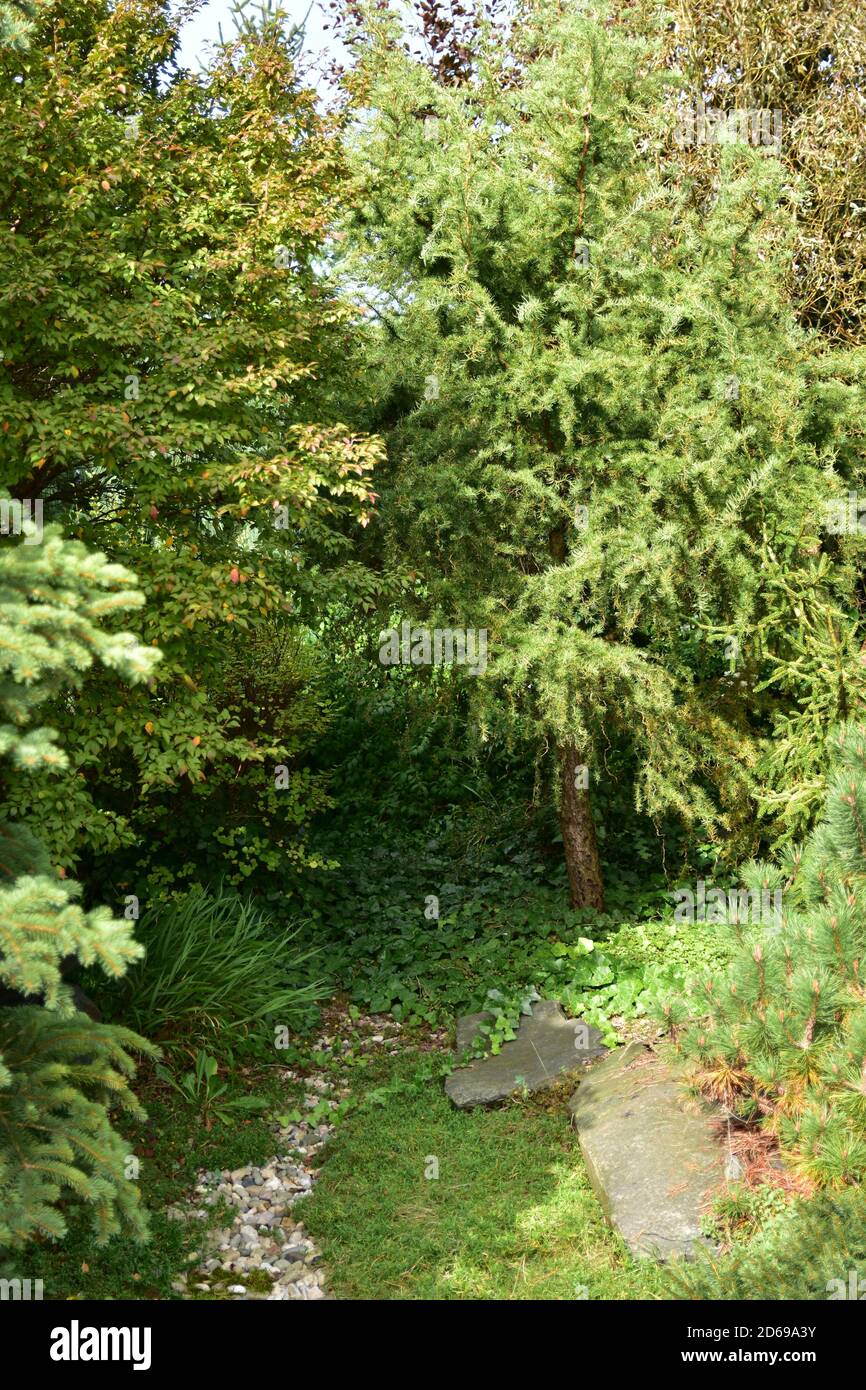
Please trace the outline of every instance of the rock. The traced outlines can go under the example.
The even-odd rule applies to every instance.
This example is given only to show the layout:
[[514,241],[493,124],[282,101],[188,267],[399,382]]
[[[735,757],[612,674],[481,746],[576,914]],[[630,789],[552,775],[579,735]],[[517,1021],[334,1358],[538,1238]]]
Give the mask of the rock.
[[693,1256],[699,1246],[708,1245],[699,1228],[713,1191],[723,1185],[725,1154],[713,1122],[719,1112],[687,1105],[683,1089],[673,1072],[643,1044],[632,1042],[597,1063],[583,1078],[569,1106],[592,1184],[609,1223],[618,1231],[635,1255],[663,1260],[673,1255]]
[[253,1228],[260,1228],[278,1224],[280,1219],[280,1216],[269,1211],[246,1213],[246,1225]]
[[[531,1015],[522,1016],[515,1040],[503,1044],[499,1054],[480,1059],[451,1073],[445,1084],[446,1093],[458,1108],[467,1108],[504,1099],[522,1085],[533,1091],[552,1085],[562,1076],[605,1052],[599,1031],[578,1020],[568,1020],[556,1001],[544,1000],[534,1004]],[[491,1015],[481,1013],[460,1018],[457,1029],[457,1048],[459,1054],[472,1046],[481,1022]]]
[[[318,1172],[309,1168],[306,1154],[285,1150],[289,1141],[300,1148],[318,1148],[333,1130],[332,1125],[303,1122],[282,1129],[277,1122],[270,1126],[280,1147],[264,1166],[252,1164],[235,1169],[198,1172],[190,1204],[175,1207],[172,1215],[187,1222],[194,1216],[205,1216],[205,1208],[218,1201],[228,1203],[228,1229],[201,1233],[202,1251],[187,1258],[200,1263],[204,1250],[212,1254],[200,1267],[204,1276],[232,1275],[237,1281],[262,1269],[273,1274],[275,1281],[272,1291],[248,1290],[242,1282],[231,1283],[226,1290],[239,1300],[327,1298],[321,1286],[325,1276],[310,1265],[320,1257],[314,1243],[304,1237],[302,1225],[290,1214],[292,1206],[310,1193]],[[319,1075],[305,1078],[311,1088],[323,1093],[332,1089],[330,1078]],[[214,1296],[213,1283],[200,1277],[194,1292]],[[185,1283],[175,1282],[174,1291],[189,1296],[192,1291]]]

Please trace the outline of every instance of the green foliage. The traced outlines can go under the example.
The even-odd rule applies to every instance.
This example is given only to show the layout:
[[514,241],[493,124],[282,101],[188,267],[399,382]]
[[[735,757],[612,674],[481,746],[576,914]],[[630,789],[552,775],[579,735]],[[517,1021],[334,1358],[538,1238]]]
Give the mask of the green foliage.
[[[69,1209],[68,1229],[62,1241],[34,1243],[0,1264],[2,1277],[25,1274],[44,1281],[46,1299],[177,1299],[172,1284],[181,1272],[188,1273],[202,1261],[202,1239],[226,1219],[222,1208],[214,1207],[210,1220],[180,1221],[169,1216],[167,1207],[185,1204],[201,1170],[230,1171],[250,1163],[264,1164],[274,1153],[273,1127],[264,1113],[235,1111],[231,1125],[217,1124],[206,1130],[199,1105],[156,1077],[151,1067],[143,1066],[136,1087],[147,1112],[147,1120],[126,1113],[117,1119],[129,1154],[137,1159],[142,1203],[147,1213],[151,1239],[141,1244],[121,1234],[96,1248],[83,1209]],[[228,1099],[239,1099],[253,1091],[259,1097],[268,1096],[274,1106],[285,1105],[291,1086],[272,1069],[241,1067],[224,1051],[220,1058],[229,1087]]]
[[768,819],[769,839],[778,847],[802,837],[820,813],[825,798],[831,731],[850,717],[866,697],[866,669],[862,657],[863,634],[852,620],[849,595],[854,593],[863,564],[863,536],[857,531],[833,540],[833,561],[824,553],[795,573],[773,556],[767,555],[768,607],[753,631],[753,642],[765,674],[754,689],[757,696],[774,689],[785,693],[786,702],[772,713],[772,739],[765,747],[757,766],[761,815]]
[[[133,1050],[156,1051],[128,1029],[104,1027],[75,1012],[69,987],[62,982],[62,963],[70,956],[117,979],[142,952],[127,922],[114,919],[107,907],[85,911],[77,904],[78,885],[61,881],[32,833],[8,822],[2,828],[7,852],[0,877],[0,983],[42,1006],[0,1007],[0,1247],[18,1247],[37,1234],[61,1238],[66,1228],[64,1210],[71,1201],[86,1204],[98,1243],[124,1228],[140,1236],[145,1230],[136,1188],[125,1169],[126,1147],[111,1125],[112,1110],[139,1111],[129,1085]],[[5,542],[0,549],[0,751],[44,789],[67,761],[54,730],[36,722],[50,696],[73,688],[96,659],[132,683],[149,677],[159,652],[142,647],[130,633],[103,631],[105,618],[140,606],[142,599],[129,572],[48,528],[37,545],[32,529],[19,543]]]
[[[685,82],[711,71],[736,91],[788,79],[776,8],[758,58],[738,28],[742,62],[721,58],[739,10],[682,33],[648,6],[527,0],[515,9],[423,6],[426,57],[406,42],[400,5],[346,3],[346,108],[325,109],[302,67],[301,31],[269,0],[256,16],[239,0],[232,36],[196,76],[177,67],[179,12],[163,0],[0,0],[0,503],[44,507],[49,525],[0,550],[0,1246],[30,1250],[62,1295],[166,1296],[190,1242],[159,1212],[206,1165],[239,1163],[272,1144],[263,1109],[341,1127],[308,1215],[329,1244],[332,1286],[347,1297],[598,1297],[817,1297],[864,1268],[862,1179],[866,1173],[866,733],[844,727],[827,793],[828,741],[864,704],[861,531],[829,524],[829,505],[864,482],[864,354],[839,345],[858,336],[856,202],[831,193],[848,187],[803,119],[782,162],[741,144],[683,153],[671,136]],[[780,1187],[731,1186],[705,1226],[735,1254],[666,1273],[634,1265],[605,1227],[563,1118],[565,1087],[490,1113],[456,1114],[440,1088],[451,1055],[382,1059],[365,1047],[311,1052],[303,1038],[328,990],[359,1015],[389,1013],[409,1032],[487,1010],[473,1053],[501,1049],[537,997],[554,998],[618,1043],[627,1024],[660,1010],[690,1065],[694,1086],[772,1134],[819,1195],[789,1208]],[[678,923],[669,884],[710,857],[723,878],[785,885],[786,916],[779,928]],[[586,766],[606,884],[607,911],[566,909],[553,773]],[[382,666],[378,633],[402,620],[490,633],[486,671]],[[839,65],[793,84],[846,150],[856,129],[855,89]],[[273,1080],[289,1065],[331,1074],[342,1099],[301,1110],[301,1086]],[[76,1015],[64,973],[72,961],[113,1022]],[[172,1051],[137,1084],[159,1117],[150,1128],[132,1084],[134,1052]],[[131,1254],[147,1226],[136,1175],[140,1164],[163,1250]],[[860,51],[854,0],[845,0],[832,30]],[[781,864],[741,863],[763,843],[786,846]],[[701,15],[703,0],[675,0],[681,20]],[[796,29],[812,52],[816,26],[802,15]],[[103,1263],[86,1289],[94,1232]],[[817,203],[791,177],[801,163]]]
[[[370,847],[368,825],[344,824],[315,841],[324,857],[339,858],[339,866],[299,882],[300,909],[311,920],[303,938],[318,947],[317,968],[364,1011],[388,1013],[407,1023],[451,1022],[455,1014],[489,1010],[495,1015],[490,1037],[500,1045],[516,1022],[529,992],[560,1000],[568,1012],[600,1027],[609,1042],[617,1039],[611,1019],[641,1017],[662,998],[683,994],[690,979],[728,959],[730,931],[707,925],[684,925],[673,922],[669,891],[661,878],[636,888],[630,875],[617,893],[612,869],[609,915],[566,908],[561,865],[554,868],[531,848],[495,841],[460,861],[448,850],[460,814],[459,807],[445,834],[409,833],[380,820],[376,846]],[[431,898],[438,899],[438,917],[424,915],[435,910]]]
[[26,0],[3,0],[0,4],[0,50],[5,48],[20,52],[27,49],[30,33],[30,25],[34,12],[34,6]]
[[734,1242],[743,1242],[757,1235],[771,1218],[787,1210],[789,1203],[788,1194],[781,1188],[770,1183],[762,1183],[752,1186],[742,1183],[734,1183],[725,1188],[713,1201],[712,1211],[702,1221],[702,1233],[710,1240],[727,1248]]
[[533,1002],[540,997],[533,986],[505,996],[499,989],[488,990],[484,1002],[484,1010],[489,1016],[480,1023],[477,1034],[472,1044],[469,1056],[497,1055],[505,1042],[511,1041],[516,1037],[521,1017],[531,1014]]
[[[280,904],[286,895],[286,880],[304,864],[315,870],[320,860],[308,849],[306,829],[309,818],[333,805],[327,789],[328,771],[311,767],[311,752],[329,724],[330,710],[322,679],[321,658],[311,634],[299,626],[263,621],[259,631],[248,635],[232,634],[226,639],[210,693],[214,704],[223,711],[238,741],[257,752],[254,767],[237,758],[212,760],[204,778],[191,784],[182,795],[175,784],[154,787],[139,812],[138,824],[147,844],[113,852],[108,861],[117,895],[133,892],[145,903],[190,886],[204,891],[220,879],[237,888],[251,881],[258,896]],[[184,833],[167,838],[164,829],[177,811],[180,796]]]
[[[866,338],[866,246],[860,208],[859,164],[862,145],[861,75],[866,64],[866,18],[860,0],[835,0],[831,7],[818,4],[791,5],[787,0],[770,0],[758,10],[742,0],[720,8],[713,0],[674,0],[665,44],[673,62],[687,74],[692,90],[712,92],[712,106],[726,110],[742,108],[779,112],[782,124],[782,159],[805,194],[796,205],[797,243],[789,268],[792,298],[804,321],[819,325],[829,339],[863,343]],[[697,144],[681,151],[682,175],[698,200],[711,196],[718,146]],[[616,7],[627,24],[650,7],[626,5]]]
[[295,1027],[309,1016],[311,1004],[322,995],[322,986],[310,978],[309,963],[315,951],[296,945],[297,931],[278,925],[264,909],[225,889],[207,893],[190,893],[161,905],[142,917],[139,934],[145,949],[144,957],[115,989],[102,993],[106,1006],[145,1032],[162,1040],[230,1039],[255,1030],[263,1045],[274,1041],[273,1027]]
[[140,1116],[140,1107],[128,1084],[134,1068],[131,1051],[157,1051],[130,1030],[97,1024],[85,1016],[58,1016],[40,1007],[0,1008],[0,1247],[16,1248],[38,1233],[60,1239],[66,1232],[66,1210],[70,1203],[85,1203],[90,1215],[92,1235],[98,1245],[123,1229],[141,1238],[147,1228],[139,1203],[139,1191],[128,1170],[129,1149],[110,1123],[110,1113],[124,1110]]
[[156,1074],[159,1079],[169,1085],[198,1108],[206,1129],[211,1129],[214,1119],[227,1125],[242,1112],[261,1111],[270,1107],[267,1099],[247,1094],[232,1097],[229,1093],[229,1082],[219,1078],[218,1060],[200,1048],[195,1055],[193,1068],[176,1079],[169,1069],[161,1065],[156,1066]]
[[[170,819],[175,846],[166,868],[200,887],[225,873],[240,882],[259,865],[286,876],[303,860],[303,823],[325,804],[324,789],[302,770],[305,719],[314,738],[320,717],[302,676],[279,667],[279,655],[307,639],[302,610],[321,604],[320,557],[339,570],[372,503],[369,473],[381,450],[342,421],[323,382],[352,335],[352,313],[322,277],[326,232],[343,179],[338,120],[318,113],[316,97],[297,69],[297,43],[278,13],[247,24],[198,77],[174,66],[178,21],[163,0],[47,0],[38,7],[26,53],[0,51],[0,484],[44,506],[45,516],[134,570],[147,600],[140,635],[164,654],[153,682],[129,691],[109,672],[91,672],[73,706],[57,706],[73,767],[58,783],[57,801],[37,803],[28,780],[12,775],[4,800],[16,818],[36,818],[55,857],[96,885],[138,865],[152,874]],[[262,688],[296,702],[295,712],[262,708]],[[292,773],[282,801],[266,794],[281,763]],[[243,665],[261,675],[260,691],[250,692],[239,678]],[[258,797],[262,813],[241,829]],[[199,827],[212,858],[202,863]]]
[[[708,977],[691,1004],[698,1014],[680,1039],[680,1047],[691,1065],[695,1084],[748,1120],[759,1122],[777,1136],[797,1168],[817,1183],[839,1187],[861,1180],[866,1170],[866,1024],[862,967],[866,945],[866,736],[860,726],[848,726],[836,739],[834,765],[823,818],[803,849],[788,856],[785,913],[780,926],[739,926],[739,944],[728,972]],[[667,1013],[675,1026],[682,1022],[683,1005],[681,1001]],[[780,870],[766,866],[767,878]]]
[[[315,1189],[304,1205],[305,1227],[327,1252],[329,1290],[338,1298],[386,1300],[556,1300],[652,1298],[662,1295],[663,1275],[650,1261],[633,1261],[606,1223],[578,1155],[576,1138],[563,1121],[565,1095],[555,1092],[468,1114],[456,1110],[444,1093],[429,1056],[383,1060],[366,1093],[379,1099],[349,1116],[332,1142]],[[438,1178],[428,1177],[431,1157],[438,1159]]]
[[[784,292],[792,189],[778,162],[741,144],[720,151],[711,201],[692,207],[671,139],[678,82],[663,71],[657,42],[604,22],[604,12],[542,2],[525,7],[513,27],[479,31],[468,43],[463,80],[438,84],[427,63],[404,52],[396,10],[368,8],[351,86],[362,114],[351,150],[357,194],[343,245],[351,285],[364,284],[372,312],[366,357],[372,424],[388,435],[389,459],[370,536],[387,564],[413,564],[403,608],[414,621],[489,630],[487,674],[466,681],[472,717],[484,737],[512,728],[538,748],[573,743],[598,784],[607,747],[630,750],[637,805],[735,835],[730,852],[754,846],[757,797],[812,777],[831,722],[841,718],[839,676],[852,693],[863,691],[852,570],[825,535],[825,503],[862,469],[862,357],[826,353],[819,338],[798,329]],[[827,678],[800,659],[800,641],[832,619],[832,666]],[[771,769],[759,764],[768,736],[786,717],[801,748]],[[792,635],[790,613],[804,590],[813,606]],[[726,644],[739,653],[732,676]]]
[[667,1281],[669,1297],[708,1300],[818,1300],[848,1298],[852,1282],[858,1299],[866,1292],[866,1211],[862,1190],[856,1189],[837,1194],[822,1193],[807,1201],[799,1201],[771,1219],[757,1237],[735,1253],[720,1257],[702,1256],[693,1263],[679,1262],[671,1268]]

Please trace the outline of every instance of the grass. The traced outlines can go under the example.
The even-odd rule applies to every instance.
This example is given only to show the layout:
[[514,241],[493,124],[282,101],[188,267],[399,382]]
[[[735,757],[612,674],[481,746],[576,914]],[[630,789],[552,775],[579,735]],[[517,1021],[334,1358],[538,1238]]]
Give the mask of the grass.
[[137,934],[146,947],[145,959],[131,967],[122,980],[107,986],[98,978],[88,981],[108,1017],[121,1016],[127,1025],[160,1042],[179,1034],[185,1039],[210,1038],[219,1033],[237,1035],[252,1026],[263,1028],[268,1020],[284,1026],[295,1027],[326,992],[316,980],[299,980],[315,953],[313,948],[301,949],[295,941],[299,929],[277,925],[268,912],[232,892],[216,888],[210,893],[192,892],[158,906],[143,918]]
[[[198,1170],[230,1169],[265,1161],[274,1152],[274,1137],[264,1117],[233,1118],[231,1125],[215,1124],[209,1132],[203,1126],[199,1110],[150,1076],[137,1089],[149,1116],[143,1124],[118,1125],[130,1138],[130,1149],[140,1160],[139,1188],[150,1214],[151,1238],[146,1243],[134,1242],[124,1235],[112,1238],[103,1248],[95,1245],[89,1220],[73,1210],[69,1214],[69,1232],[62,1242],[35,1243],[10,1260],[10,1273],[43,1280],[46,1300],[87,1299],[173,1299],[179,1297],[170,1286],[180,1271],[198,1265],[202,1235],[213,1224],[221,1224],[217,1211],[206,1221],[181,1222],[167,1217],[166,1207],[187,1202]],[[287,1103],[287,1086],[273,1070],[249,1068],[231,1078],[231,1095],[254,1094],[272,1099],[275,1110]]]
[[[323,1245],[329,1292],[338,1298],[376,1300],[499,1300],[650,1299],[663,1296],[663,1278],[657,1266],[632,1260],[622,1242],[607,1228],[566,1115],[571,1083],[492,1109],[458,1112],[444,1094],[441,1079],[430,1078],[430,1066],[406,1058],[386,1059],[372,1096],[379,1099],[350,1115],[326,1150],[319,1182],[304,1207],[305,1228]],[[438,1160],[438,1180],[424,1176]]]
[[[292,940],[255,907],[221,895],[180,900],[155,913],[143,932],[149,957],[118,994],[104,1001],[164,1043],[177,1070],[187,1069],[200,1038],[222,1060],[231,1095],[265,1095],[276,1114],[297,1105],[298,1092],[261,1061],[268,1015],[287,1022],[295,1003],[307,1005],[318,990],[302,957],[315,944],[315,964],[342,1000],[332,1030],[344,1037],[350,1015],[394,1013],[413,1037],[484,1002],[487,990],[535,987],[603,1026],[610,1015],[640,1016],[648,984],[660,969],[685,974],[714,962],[721,943],[705,933],[674,931],[653,890],[631,911],[590,922],[563,906],[563,897],[522,862],[470,874],[463,888],[446,876],[446,866],[396,852],[371,868],[369,849],[366,868],[330,879],[321,903],[300,905],[315,928]],[[494,1109],[458,1112],[444,1096],[441,1056],[420,1050],[395,1057],[357,1049],[327,1055],[310,1052],[309,1033],[278,1062],[330,1073],[353,1092],[336,1136],[323,1150],[320,1183],[303,1205],[303,1220],[322,1247],[330,1295],[347,1299],[476,1300],[649,1299],[668,1296],[660,1269],[634,1260],[605,1223],[566,1115],[571,1084]],[[63,1244],[33,1247],[19,1273],[44,1280],[46,1298],[176,1298],[171,1281],[198,1266],[205,1222],[181,1223],[167,1218],[166,1206],[188,1202],[197,1169],[235,1168],[270,1157],[274,1142],[266,1119],[252,1116],[205,1130],[199,1108],[146,1072],[139,1092],[151,1119],[126,1133],[142,1164],[140,1186],[151,1217],[152,1241],[140,1246],[122,1237],[96,1249],[86,1223],[73,1220]],[[422,912],[432,882],[441,900],[442,918],[431,923]],[[591,932],[600,944],[589,956],[580,940]],[[426,1177],[436,1159],[439,1177]]]

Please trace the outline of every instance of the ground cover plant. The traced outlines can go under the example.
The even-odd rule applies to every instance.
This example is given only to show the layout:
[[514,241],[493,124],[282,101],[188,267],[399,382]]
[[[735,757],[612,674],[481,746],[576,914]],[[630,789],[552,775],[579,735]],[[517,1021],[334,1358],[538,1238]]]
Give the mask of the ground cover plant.
[[[186,9],[161,0],[0,0],[0,1148],[0,1291],[27,1270],[53,1300],[705,1301],[859,1299],[866,1284],[866,937],[866,695],[862,151],[866,12],[853,3],[709,7],[702,1],[560,0],[333,0],[318,62],[310,16],[241,0],[194,67],[184,49]],[[540,1000],[561,1005],[563,1029],[596,1028],[603,1044],[674,1080],[683,1115],[710,1105],[715,1183],[702,1190],[694,1261],[642,1259],[606,1218],[600,1173],[568,1115],[582,1061],[531,1082],[519,1074],[473,1109],[453,1101],[454,1069],[506,1060]],[[486,1012],[467,1056],[456,1056],[457,1021]]]
[[562,1123],[561,1094],[518,1100],[511,1107],[461,1117],[439,1091],[433,1094],[423,1068],[411,1059],[377,1076],[376,1102],[342,1126],[304,1216],[311,1231],[334,1251],[340,1297],[390,1299],[558,1299],[648,1298],[662,1296],[663,1280],[658,1268],[633,1262],[619,1240],[606,1227],[582,1165],[574,1161],[575,1138]]

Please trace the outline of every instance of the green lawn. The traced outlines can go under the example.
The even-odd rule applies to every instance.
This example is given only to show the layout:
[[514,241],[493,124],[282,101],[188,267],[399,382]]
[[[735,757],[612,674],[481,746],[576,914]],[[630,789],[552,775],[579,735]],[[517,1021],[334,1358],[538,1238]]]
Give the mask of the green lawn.
[[[499,1108],[458,1112],[443,1093],[444,1056],[412,1049],[397,1057],[374,1053],[363,1073],[354,1071],[350,1083],[361,1107],[351,1110],[321,1154],[320,1181],[296,1213],[322,1248],[330,1295],[340,1299],[646,1299],[666,1296],[657,1266],[634,1262],[604,1222],[566,1113],[573,1081],[526,1099],[518,1095]],[[197,1168],[228,1168],[265,1159],[273,1150],[273,1137],[263,1118],[203,1129],[197,1110],[151,1079],[142,1089],[150,1117],[144,1126],[130,1125],[131,1148],[142,1157],[141,1188],[151,1212],[152,1240],[141,1245],[119,1237],[99,1249],[83,1216],[71,1213],[69,1234],[63,1243],[35,1245],[27,1252],[27,1275],[44,1278],[46,1298],[173,1298],[172,1279],[195,1262],[202,1224],[187,1228],[164,1215],[168,1203],[188,1201]],[[270,1095],[275,1110],[296,1104],[303,1089],[252,1069],[232,1086]]]
[[[444,1094],[441,1078],[418,1075],[418,1063],[404,1059],[391,1065],[381,1102],[351,1115],[326,1149],[319,1183],[303,1207],[306,1227],[323,1246],[331,1294],[343,1299],[647,1299],[664,1296],[658,1267],[632,1261],[621,1242],[606,1227],[566,1115],[571,1082],[538,1096],[516,1099],[499,1108],[458,1112]],[[438,1160],[438,1179],[424,1177],[433,1159]]]

